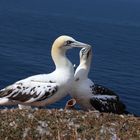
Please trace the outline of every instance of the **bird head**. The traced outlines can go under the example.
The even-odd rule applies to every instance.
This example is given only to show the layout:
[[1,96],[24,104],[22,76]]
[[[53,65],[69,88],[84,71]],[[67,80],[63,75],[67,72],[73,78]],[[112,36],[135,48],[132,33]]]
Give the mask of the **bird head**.
[[73,38],[69,36],[63,35],[59,37],[54,41],[53,46],[54,48],[58,49],[65,50],[76,47],[79,48],[84,48],[82,47],[86,48],[89,48],[90,46],[90,45],[77,41]]
[[82,48],[79,53],[80,59],[80,63],[84,62],[88,63],[87,62],[91,61],[92,55],[92,48],[90,47],[86,48]]

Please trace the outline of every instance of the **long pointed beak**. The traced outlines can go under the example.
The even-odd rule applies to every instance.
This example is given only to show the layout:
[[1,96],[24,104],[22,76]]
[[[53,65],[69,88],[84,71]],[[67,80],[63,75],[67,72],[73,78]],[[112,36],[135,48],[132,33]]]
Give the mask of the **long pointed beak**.
[[74,43],[72,43],[72,47],[85,48],[91,48],[91,45],[83,43],[78,41],[74,41]]

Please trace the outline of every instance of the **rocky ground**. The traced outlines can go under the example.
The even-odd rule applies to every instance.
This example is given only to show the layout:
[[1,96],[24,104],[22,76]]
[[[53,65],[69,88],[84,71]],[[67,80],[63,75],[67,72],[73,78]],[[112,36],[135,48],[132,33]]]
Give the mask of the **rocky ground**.
[[72,110],[68,110],[58,109],[60,110],[53,109],[49,110],[45,109],[34,109],[26,110],[12,109],[10,110],[0,110],[0,140],[56,140],[110,140],[140,140],[140,117],[129,116],[123,115],[117,115],[104,113],[94,112],[95,111],[88,112]]

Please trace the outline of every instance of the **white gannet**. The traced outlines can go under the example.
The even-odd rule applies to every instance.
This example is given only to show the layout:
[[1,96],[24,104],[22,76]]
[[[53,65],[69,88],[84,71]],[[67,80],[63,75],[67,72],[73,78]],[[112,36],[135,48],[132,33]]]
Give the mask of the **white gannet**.
[[71,37],[67,36],[59,36],[54,42],[52,46],[51,54],[56,68],[52,73],[46,74],[41,74],[29,77],[25,79],[18,81],[15,83],[1,90],[0,91],[0,105],[14,105],[18,104],[30,106],[43,106],[54,103],[66,95],[68,90],[71,88],[71,85],[74,79],[74,69],[72,64],[68,59],[66,56],[66,51],[71,48],[76,47],[89,47],[89,45],[77,41]]
[[103,86],[96,84],[93,83],[88,77],[88,75],[90,68],[92,56],[92,50],[89,46],[89,48],[85,48],[81,49],[79,54],[80,56],[80,63],[75,72],[75,76],[74,74],[75,80],[73,84],[73,87],[70,94],[76,101],[84,110],[97,110],[101,112],[110,112],[118,114],[127,113],[127,111],[125,111],[125,106],[120,100],[118,95],[117,95],[111,90]]

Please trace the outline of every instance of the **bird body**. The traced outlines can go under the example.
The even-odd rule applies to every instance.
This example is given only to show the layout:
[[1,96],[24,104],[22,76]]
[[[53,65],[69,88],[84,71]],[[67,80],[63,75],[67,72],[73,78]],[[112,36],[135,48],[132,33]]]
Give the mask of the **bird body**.
[[120,114],[126,112],[125,110],[125,106],[120,100],[118,95],[116,94],[111,90],[103,86],[96,84],[90,79],[89,80],[88,75],[90,68],[92,56],[92,52],[91,48],[82,48],[80,52],[80,63],[75,72],[74,78],[73,87],[70,94],[73,98],[75,98],[77,103],[85,110],[97,110],[103,112],[110,112]]
[[47,74],[43,74],[32,76],[22,80],[18,81],[15,83],[1,90],[0,91],[0,105],[12,105],[19,104],[33,106],[43,106],[54,103],[63,97],[67,95],[69,89],[70,89],[74,79],[74,71],[72,63],[69,60],[66,56],[66,51],[71,48],[76,47],[89,47],[89,45],[82,43],[77,41],[71,37],[67,36],[59,36],[54,42],[52,46],[51,54],[56,68],[52,73]]
[[[89,86],[90,85],[92,85],[92,81],[89,79],[87,79],[80,81],[80,78],[75,85],[74,87],[73,85],[72,92],[71,90],[70,94],[76,101],[84,110],[90,110],[94,109],[92,105],[89,103],[89,99],[93,97],[93,94],[92,94],[90,89]],[[91,94],[89,94],[90,92]],[[86,93],[88,94],[85,94]]]

